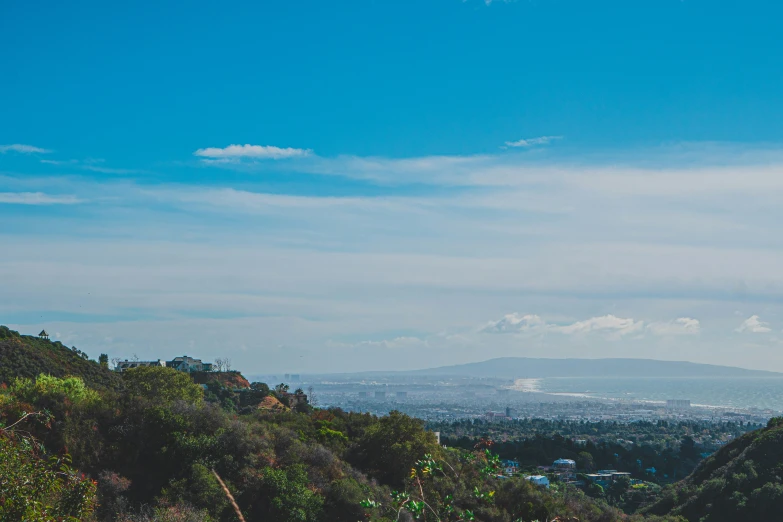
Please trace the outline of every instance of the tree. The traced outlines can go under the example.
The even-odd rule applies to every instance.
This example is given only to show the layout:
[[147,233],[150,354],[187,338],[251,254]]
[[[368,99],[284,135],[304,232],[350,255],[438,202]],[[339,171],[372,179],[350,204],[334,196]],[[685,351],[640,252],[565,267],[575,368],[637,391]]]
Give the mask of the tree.
[[693,438],[689,436],[684,436],[681,441],[680,451],[680,455],[682,459],[689,459],[693,460],[698,459],[698,452],[696,448],[695,442]]
[[217,372],[223,372],[224,370],[224,362],[223,358],[215,358],[213,365],[214,370]]
[[239,393],[240,407],[255,407],[266,397],[270,394],[270,390],[267,384],[259,382],[254,382],[250,384],[250,389],[244,390]]
[[297,464],[282,469],[264,468],[261,490],[264,506],[258,506],[257,511],[265,511],[264,515],[257,518],[264,520],[273,520],[281,522],[314,522],[320,519],[319,515],[322,510],[323,499],[308,486],[308,478],[307,473],[303,465]]
[[578,455],[576,462],[578,468],[585,471],[589,472],[593,471],[594,467],[594,459],[591,453],[585,451],[581,451]]
[[630,486],[630,478],[623,476],[614,479],[606,491],[607,497],[616,505],[620,505],[624,502],[626,493]]
[[440,449],[433,433],[425,431],[422,420],[415,419],[395,410],[385,417],[380,418],[378,422],[368,427],[358,441],[349,459],[356,466],[380,481],[396,488],[401,487],[414,464],[426,454],[438,454]]
[[104,368],[108,369],[109,363],[109,359],[107,354],[100,354],[99,359],[99,364]]
[[217,372],[227,372],[231,371],[231,359],[226,357],[222,358],[216,358],[213,365]]
[[39,443],[31,437],[15,434],[13,426],[0,430],[0,520],[21,520],[35,522],[46,522],[58,520],[87,520],[95,507],[96,499],[96,484],[70,468],[70,460],[69,456],[46,458]]
[[11,393],[20,401],[33,404],[46,408],[56,410],[62,409],[63,406],[74,405],[78,406],[96,403],[101,399],[98,393],[87,387],[82,379],[75,377],[58,378],[49,375],[41,374],[35,380],[27,378],[16,378],[10,388]]
[[201,401],[203,397],[203,391],[201,387],[193,382],[190,376],[186,373],[178,371],[172,368],[155,366],[141,366],[124,372],[123,377],[130,395],[158,403],[168,403],[179,401],[194,403]]
[[270,393],[270,390],[267,384],[262,382],[253,382],[250,386],[253,391],[259,392],[266,396]]

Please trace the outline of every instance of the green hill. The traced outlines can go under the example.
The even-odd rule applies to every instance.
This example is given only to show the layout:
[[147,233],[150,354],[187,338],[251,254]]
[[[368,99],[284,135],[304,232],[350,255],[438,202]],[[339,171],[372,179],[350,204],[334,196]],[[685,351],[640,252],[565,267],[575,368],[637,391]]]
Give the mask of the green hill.
[[689,477],[670,488],[660,500],[644,511],[650,514],[660,514],[680,515],[692,522],[732,522],[742,520],[781,520],[783,512],[783,418],[770,419],[767,427],[744,435],[724,447],[701,463]]
[[88,360],[86,355],[76,349],[67,347],[58,341],[51,341],[32,336],[22,335],[4,326],[0,326],[0,383],[9,383],[16,377],[34,378],[41,374],[47,374],[58,377],[79,376],[90,388],[103,389],[115,389],[121,387],[122,383],[120,376],[101,366],[95,361]]

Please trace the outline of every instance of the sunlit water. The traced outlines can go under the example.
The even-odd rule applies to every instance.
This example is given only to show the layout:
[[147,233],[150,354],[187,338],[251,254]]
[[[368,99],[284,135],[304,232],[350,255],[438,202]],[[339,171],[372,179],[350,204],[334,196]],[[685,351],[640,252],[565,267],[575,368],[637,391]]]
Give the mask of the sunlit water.
[[527,391],[562,394],[600,398],[663,402],[669,399],[688,399],[694,404],[748,409],[755,408],[783,411],[783,378],[545,378],[535,379],[536,383],[526,383]]

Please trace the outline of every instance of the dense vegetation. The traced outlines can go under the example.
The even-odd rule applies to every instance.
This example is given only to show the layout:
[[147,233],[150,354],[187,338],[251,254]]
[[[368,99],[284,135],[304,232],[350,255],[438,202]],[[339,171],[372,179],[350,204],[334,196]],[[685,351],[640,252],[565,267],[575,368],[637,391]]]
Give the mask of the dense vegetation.
[[[45,458],[41,447],[34,440],[19,433],[13,425],[0,431],[0,520],[18,520],[80,520],[90,516],[93,509],[96,484],[70,468],[67,458],[54,456]],[[18,422],[24,422],[27,418],[21,417]]]
[[[500,461],[495,448],[482,440],[462,448],[441,448],[422,422],[395,411],[384,417],[311,408],[301,391],[256,382],[242,388],[237,378],[198,376],[199,385],[188,375],[169,368],[141,367],[117,375],[80,355],[78,364],[71,360],[72,348],[3,330],[5,336],[20,353],[2,361],[3,376],[0,395],[0,520],[52,521],[57,520],[202,522],[239,520],[289,522],[386,522],[394,520],[509,522],[558,519],[600,522],[655,520],[678,521],[673,507],[658,507],[649,514],[631,516],[572,487],[556,484],[547,491],[520,477],[499,477]],[[61,359],[69,364],[67,373],[52,366]],[[32,375],[33,369],[47,366],[53,371]]]
[[649,513],[678,514],[693,522],[725,522],[741,520],[780,520],[783,516],[783,418],[773,418],[766,428],[746,434],[709,457],[702,462],[693,474],[683,481],[667,489],[659,501],[645,510]]

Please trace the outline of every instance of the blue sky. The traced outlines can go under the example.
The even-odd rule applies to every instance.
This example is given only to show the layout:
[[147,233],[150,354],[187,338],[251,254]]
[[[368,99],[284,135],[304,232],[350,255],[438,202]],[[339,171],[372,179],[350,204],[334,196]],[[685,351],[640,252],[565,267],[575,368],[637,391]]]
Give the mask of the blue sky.
[[209,357],[227,354],[249,372],[410,368],[508,355],[566,357],[634,356],[722,363],[783,371],[783,291],[780,197],[783,193],[783,71],[778,64],[783,48],[776,24],[783,13],[778,3],[685,1],[611,2],[435,0],[414,2],[188,3],[6,2],[0,14],[0,167],[1,321],[30,333],[43,326],[87,352],[160,357],[188,352]]

